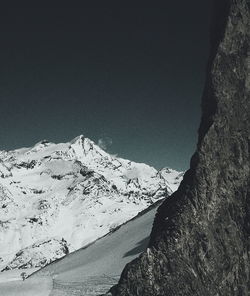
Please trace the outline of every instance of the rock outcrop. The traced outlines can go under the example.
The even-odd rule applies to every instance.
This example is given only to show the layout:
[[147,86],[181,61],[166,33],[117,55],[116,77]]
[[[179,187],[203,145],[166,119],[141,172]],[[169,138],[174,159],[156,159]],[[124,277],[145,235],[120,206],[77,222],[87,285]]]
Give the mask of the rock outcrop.
[[111,290],[111,294],[117,296],[168,296],[189,295],[210,296],[249,295],[250,291],[250,159],[250,138],[249,47],[249,4],[244,0],[221,0],[215,2],[215,13],[213,22],[211,38],[211,49],[207,72],[207,77],[202,102],[202,118],[199,130],[199,136],[197,150],[191,160],[190,169],[186,173],[179,189],[160,206],[154,222],[148,249],[141,256],[130,263],[125,267],[118,285]]

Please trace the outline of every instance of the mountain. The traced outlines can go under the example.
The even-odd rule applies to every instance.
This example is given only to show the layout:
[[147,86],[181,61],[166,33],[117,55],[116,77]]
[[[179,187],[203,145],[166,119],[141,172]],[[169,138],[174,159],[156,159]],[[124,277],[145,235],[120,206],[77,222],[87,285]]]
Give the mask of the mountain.
[[167,198],[159,208],[156,215],[147,251],[126,266],[117,285],[108,293],[117,296],[161,296],[165,295],[174,296],[217,296],[248,296],[250,291],[250,163],[250,35],[249,25],[250,20],[249,5],[246,0],[222,0],[214,2],[214,16],[212,27],[210,57],[208,65],[206,82],[202,102],[202,118],[199,130],[199,136],[197,150],[191,160],[190,169],[186,172],[179,188],[171,197]]
[[132,162],[109,154],[87,138],[80,136],[67,143],[54,144],[45,140],[38,143],[33,147],[0,152],[0,269],[4,271],[17,268],[41,267],[69,253],[89,244],[135,216],[141,211],[157,201],[169,195],[175,190],[182,178],[182,173],[169,169],[157,170],[145,164]]

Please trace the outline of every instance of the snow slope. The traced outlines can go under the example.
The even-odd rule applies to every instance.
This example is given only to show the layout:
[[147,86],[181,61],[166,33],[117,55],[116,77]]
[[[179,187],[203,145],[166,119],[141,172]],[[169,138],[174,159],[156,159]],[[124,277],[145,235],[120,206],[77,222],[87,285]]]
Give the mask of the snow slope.
[[133,217],[153,203],[172,193],[181,180],[181,174],[173,170],[158,171],[148,165],[137,163],[110,155],[87,138],[80,136],[70,142],[57,144],[42,141],[30,148],[24,148],[12,151],[0,151],[0,270],[7,270],[19,268],[41,267],[55,260],[92,242]]
[[157,206],[155,206],[143,214],[128,222],[115,231],[98,240],[86,248],[81,249],[68,255],[62,259],[47,266],[32,275],[31,278],[50,276],[53,278],[53,291],[50,296],[63,295],[99,295],[108,291],[110,287],[116,284],[125,265],[136,257],[146,249],[154,218],[156,212]]
[[[10,270],[12,271],[7,271],[3,273],[0,273],[0,296],[49,296],[53,286],[53,282],[51,277],[45,277],[47,276],[32,278],[33,279],[23,281],[20,276],[21,271],[17,270]],[[29,270],[30,273],[33,270]]]

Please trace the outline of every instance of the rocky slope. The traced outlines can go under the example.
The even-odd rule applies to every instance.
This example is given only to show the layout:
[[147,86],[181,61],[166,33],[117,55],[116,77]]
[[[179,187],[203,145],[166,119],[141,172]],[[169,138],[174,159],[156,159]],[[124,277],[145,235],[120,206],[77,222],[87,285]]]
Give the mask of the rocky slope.
[[190,168],[186,174],[178,190],[160,206],[156,215],[148,249],[141,256],[130,263],[125,267],[118,285],[112,289],[112,295],[119,296],[134,296],[138,295],[157,296],[200,295],[198,296],[232,295],[237,296],[250,294],[250,167],[250,134],[249,53],[249,7],[245,0],[215,1],[215,12],[212,29],[211,50],[206,82],[202,103],[202,119],[199,131],[199,138],[196,152],[192,158]]
[[0,152],[0,270],[20,268],[40,267],[88,244],[135,216],[139,212],[158,200],[170,194],[178,185],[182,177],[181,173],[168,169],[158,171],[147,165],[133,162],[110,155],[104,151],[89,139],[80,136],[68,143],[55,144],[44,141],[37,143],[34,147]]

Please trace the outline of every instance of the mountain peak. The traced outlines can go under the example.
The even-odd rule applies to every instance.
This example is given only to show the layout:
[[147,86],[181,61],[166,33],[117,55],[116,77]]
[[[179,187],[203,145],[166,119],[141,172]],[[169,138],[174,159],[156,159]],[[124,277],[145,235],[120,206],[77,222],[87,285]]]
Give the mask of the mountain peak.
[[35,144],[34,146],[43,145],[45,145],[51,143],[47,140],[46,139],[42,140]]
[[76,143],[83,142],[85,138],[84,135],[83,136],[82,134],[72,139],[70,142],[72,144]]
[[41,241],[49,242],[42,245],[43,252],[52,253],[49,258],[57,259],[64,254],[57,249],[61,247],[60,242],[63,237],[70,252],[80,248],[106,234],[111,230],[132,218],[153,203],[171,194],[176,186],[176,180],[172,181],[171,173],[162,176],[153,168],[145,164],[137,163],[110,155],[89,139],[81,135],[69,142],[56,144],[43,140],[32,147],[19,149],[0,154],[0,186],[1,190],[0,199],[0,215],[3,219],[4,226],[0,231],[0,235],[5,242],[4,247],[0,249],[0,270],[6,268],[19,268],[21,263],[26,266],[26,260],[29,256],[35,256],[34,264],[38,267],[43,265],[44,258],[41,254]]

